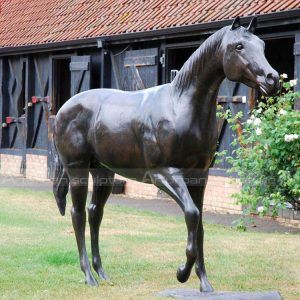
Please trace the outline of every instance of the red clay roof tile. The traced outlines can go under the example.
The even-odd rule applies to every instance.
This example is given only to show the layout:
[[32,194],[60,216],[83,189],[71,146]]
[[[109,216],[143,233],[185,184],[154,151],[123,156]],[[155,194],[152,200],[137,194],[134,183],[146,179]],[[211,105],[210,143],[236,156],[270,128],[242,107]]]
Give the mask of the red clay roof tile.
[[300,8],[300,0],[222,0],[193,0],[189,1],[179,0],[62,0],[0,0],[0,47],[4,47],[39,44],[72,40],[125,33],[147,31],[178,26],[196,24],[233,18],[238,15],[244,16],[282,11]]

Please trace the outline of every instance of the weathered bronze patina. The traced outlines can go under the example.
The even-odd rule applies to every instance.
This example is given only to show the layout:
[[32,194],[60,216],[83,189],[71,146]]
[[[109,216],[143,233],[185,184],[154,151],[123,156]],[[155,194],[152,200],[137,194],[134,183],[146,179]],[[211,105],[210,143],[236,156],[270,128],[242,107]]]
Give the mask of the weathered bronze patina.
[[56,177],[54,183],[54,193],[61,215],[65,213],[66,199],[69,183],[73,202],[72,217],[79,253],[81,268],[89,285],[96,285],[97,282],[92,273],[86,251],[85,239],[87,180],[90,171],[94,180],[92,199],[88,209],[88,218],[90,226],[92,250],[92,266],[102,280],[106,278],[100,259],[98,235],[104,206],[112,188],[112,181],[115,173],[137,180],[154,184],[172,197],[180,206],[184,213],[188,233],[186,253],[186,263],[177,269],[177,277],[180,282],[185,282],[189,278],[192,267],[196,262],[196,272],[200,280],[201,291],[209,292],[213,290],[207,278],[204,261],[202,213],[203,197],[209,168],[215,153],[217,142],[216,99],[219,87],[225,77],[233,81],[241,82],[253,88],[259,88],[265,95],[277,92],[279,81],[278,73],[268,64],[264,54],[264,42],[252,33],[257,25],[254,18],[247,29],[241,26],[237,17],[232,25],[223,28],[208,38],[191,56],[171,83],[135,92],[131,92],[109,89],[90,90],[76,95],[64,104],[57,114],[54,139],[58,154],[56,161]]

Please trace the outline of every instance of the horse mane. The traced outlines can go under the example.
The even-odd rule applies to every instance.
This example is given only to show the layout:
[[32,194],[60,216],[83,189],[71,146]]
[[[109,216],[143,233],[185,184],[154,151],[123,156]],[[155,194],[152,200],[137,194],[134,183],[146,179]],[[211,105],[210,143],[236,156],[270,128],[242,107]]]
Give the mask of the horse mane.
[[207,61],[211,58],[211,54],[215,52],[220,46],[223,38],[224,32],[230,27],[224,27],[216,32],[204,41],[200,46],[189,58],[184,64],[171,83],[176,89],[180,91],[180,94],[184,90],[189,88],[191,83],[192,83],[194,78],[200,74],[204,68]]

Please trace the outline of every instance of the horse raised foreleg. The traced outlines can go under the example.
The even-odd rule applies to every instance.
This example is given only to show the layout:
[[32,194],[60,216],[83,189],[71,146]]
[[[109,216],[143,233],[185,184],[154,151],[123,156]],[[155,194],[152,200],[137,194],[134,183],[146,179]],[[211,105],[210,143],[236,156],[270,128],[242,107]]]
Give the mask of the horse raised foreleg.
[[76,168],[73,163],[72,168],[66,168],[66,170],[70,180],[70,187],[72,199],[73,206],[71,211],[72,219],[73,226],[75,233],[78,249],[81,269],[85,275],[85,279],[86,283],[93,286],[98,285],[97,281],[92,274],[86,250],[85,239],[85,234],[86,216],[85,207],[87,194],[88,180],[88,170],[87,166],[77,165]]
[[104,206],[111,192],[112,188],[114,173],[109,170],[101,168],[103,169],[91,169],[90,171],[93,177],[93,192],[91,202],[88,209],[91,238],[92,264],[94,269],[98,275],[102,280],[107,280],[108,278],[103,269],[102,266],[99,248],[99,230],[103,216],[103,212]]
[[203,205],[203,201],[204,193],[207,179],[207,175],[202,178],[199,177],[200,181],[196,185],[188,186],[189,191],[192,198],[195,204],[198,208],[200,213],[200,217],[197,235],[197,250],[198,252],[196,264],[196,273],[200,280],[200,291],[205,292],[212,292],[213,289],[207,278],[206,270],[205,266],[204,257],[204,233],[202,219]]
[[182,174],[179,169],[171,168],[166,168],[157,170],[151,174],[151,178],[153,183],[158,187],[163,190],[167,193],[179,204],[182,209],[184,213],[188,232],[186,255],[187,259],[185,264],[179,267],[177,273],[177,277],[178,281],[183,282],[187,281],[189,277],[197,256],[197,232],[199,220],[199,210],[195,205],[190,195],[185,182]]

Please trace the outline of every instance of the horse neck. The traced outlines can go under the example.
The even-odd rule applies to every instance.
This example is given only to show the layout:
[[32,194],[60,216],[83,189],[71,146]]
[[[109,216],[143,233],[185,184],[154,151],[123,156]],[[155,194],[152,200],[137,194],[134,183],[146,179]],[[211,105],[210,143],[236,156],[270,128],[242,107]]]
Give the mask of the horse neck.
[[200,112],[203,116],[203,113],[215,113],[216,101],[217,94],[221,83],[225,77],[223,70],[222,64],[221,41],[226,28],[220,30],[205,41],[192,55],[183,66],[171,84],[173,98],[181,105],[189,105],[198,117]]

